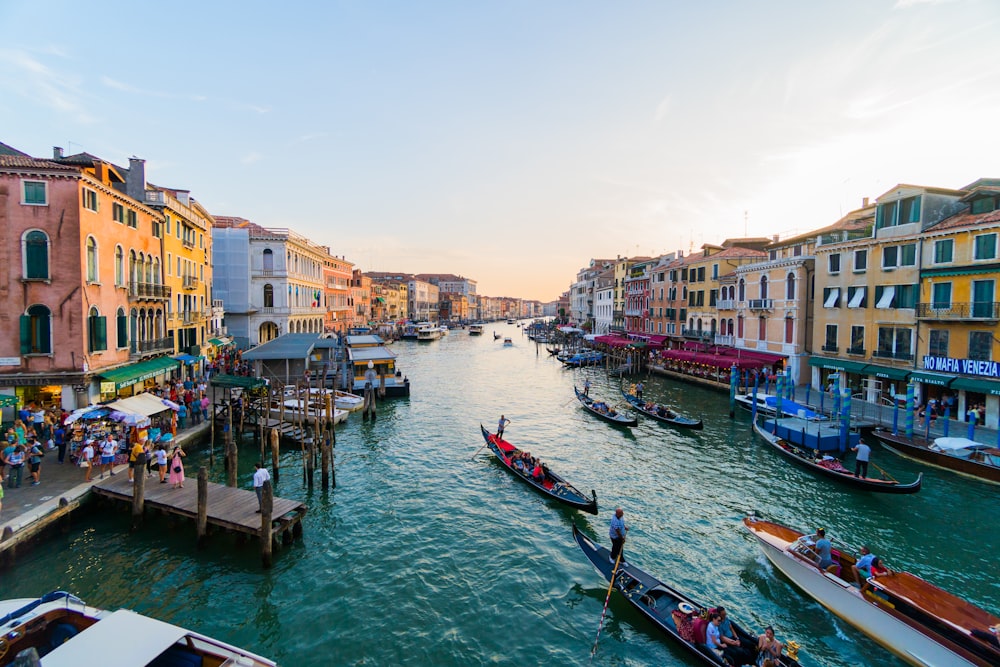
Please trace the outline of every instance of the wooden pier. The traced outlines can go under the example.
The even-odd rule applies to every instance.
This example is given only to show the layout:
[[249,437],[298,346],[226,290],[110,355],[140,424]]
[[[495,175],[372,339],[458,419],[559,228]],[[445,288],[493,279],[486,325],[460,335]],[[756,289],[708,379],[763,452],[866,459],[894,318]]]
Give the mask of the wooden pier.
[[[199,541],[203,541],[209,525],[237,534],[260,538],[265,567],[269,565],[272,542],[280,536],[282,544],[289,544],[302,534],[302,522],[307,510],[306,505],[298,501],[271,496],[270,482],[266,486],[264,514],[259,513],[257,497],[254,491],[207,482],[207,472],[203,467],[197,477],[187,477],[185,487],[175,488],[170,484],[160,484],[156,477],[145,479],[138,485],[131,484],[124,471],[94,484],[91,489],[97,496],[130,503],[135,514],[135,485],[140,487],[140,500],[142,505],[165,514],[193,519],[198,525]],[[265,523],[270,517],[270,525]]]

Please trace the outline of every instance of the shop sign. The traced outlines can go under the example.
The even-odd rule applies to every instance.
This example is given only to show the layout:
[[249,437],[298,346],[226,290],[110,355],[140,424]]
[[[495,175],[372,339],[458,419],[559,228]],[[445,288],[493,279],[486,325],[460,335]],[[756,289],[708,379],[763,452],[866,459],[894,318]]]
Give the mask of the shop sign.
[[100,386],[100,394],[114,394],[116,391],[116,384],[114,381],[108,382],[101,381]]
[[1000,379],[1000,363],[993,361],[989,361],[932,356],[926,355],[923,360],[925,370],[930,371],[957,373]]
[[21,366],[21,357],[0,357],[0,366]]

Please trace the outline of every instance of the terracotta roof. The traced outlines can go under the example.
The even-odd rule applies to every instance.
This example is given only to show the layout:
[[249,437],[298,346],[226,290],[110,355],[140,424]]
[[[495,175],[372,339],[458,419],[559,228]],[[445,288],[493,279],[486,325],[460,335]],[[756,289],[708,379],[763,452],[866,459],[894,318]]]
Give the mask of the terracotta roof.
[[968,211],[951,216],[934,225],[929,227],[924,231],[928,233],[957,228],[968,227],[1000,223],[1000,209],[982,214],[973,214]]
[[707,261],[714,259],[736,257],[768,257],[768,252],[753,249],[734,246],[725,249],[708,257],[699,258]]
[[0,167],[15,168],[44,169],[57,170],[69,172],[78,170],[72,166],[59,164],[51,161],[21,155],[0,153]]
[[769,245],[770,248],[781,247],[818,237],[823,234],[836,231],[850,231],[862,229],[873,223],[876,207],[873,205],[850,212],[833,224],[795,236],[781,239]]

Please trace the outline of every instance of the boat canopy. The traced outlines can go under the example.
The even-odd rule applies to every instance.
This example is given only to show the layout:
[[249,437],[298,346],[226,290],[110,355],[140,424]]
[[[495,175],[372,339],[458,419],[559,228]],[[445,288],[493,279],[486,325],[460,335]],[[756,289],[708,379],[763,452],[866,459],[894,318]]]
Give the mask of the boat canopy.
[[[86,656],[100,656],[101,667],[131,667],[148,664],[170,647],[191,633],[185,629],[144,616],[128,610],[119,610],[104,618],[45,656],[44,667],[79,667],[82,658],[86,663]],[[123,638],[136,638],[138,641],[122,641]]]
[[965,449],[986,448],[988,446],[966,438],[958,437],[939,437],[934,440],[934,446],[941,450],[958,450]]

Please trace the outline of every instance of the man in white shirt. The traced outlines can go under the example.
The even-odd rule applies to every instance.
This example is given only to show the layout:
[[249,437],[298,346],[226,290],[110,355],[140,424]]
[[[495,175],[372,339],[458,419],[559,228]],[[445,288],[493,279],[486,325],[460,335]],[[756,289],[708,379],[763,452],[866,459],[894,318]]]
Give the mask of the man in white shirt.
[[114,439],[111,433],[108,433],[105,440],[100,444],[101,452],[101,472],[100,477],[103,478],[105,471],[110,472],[110,475],[115,475],[113,469],[115,456],[118,450],[118,444]]
[[262,509],[262,495],[264,483],[270,480],[269,472],[263,467],[261,463],[257,462],[255,465],[255,472],[253,476],[253,484],[255,492],[257,496],[259,508],[255,513],[261,513]]

